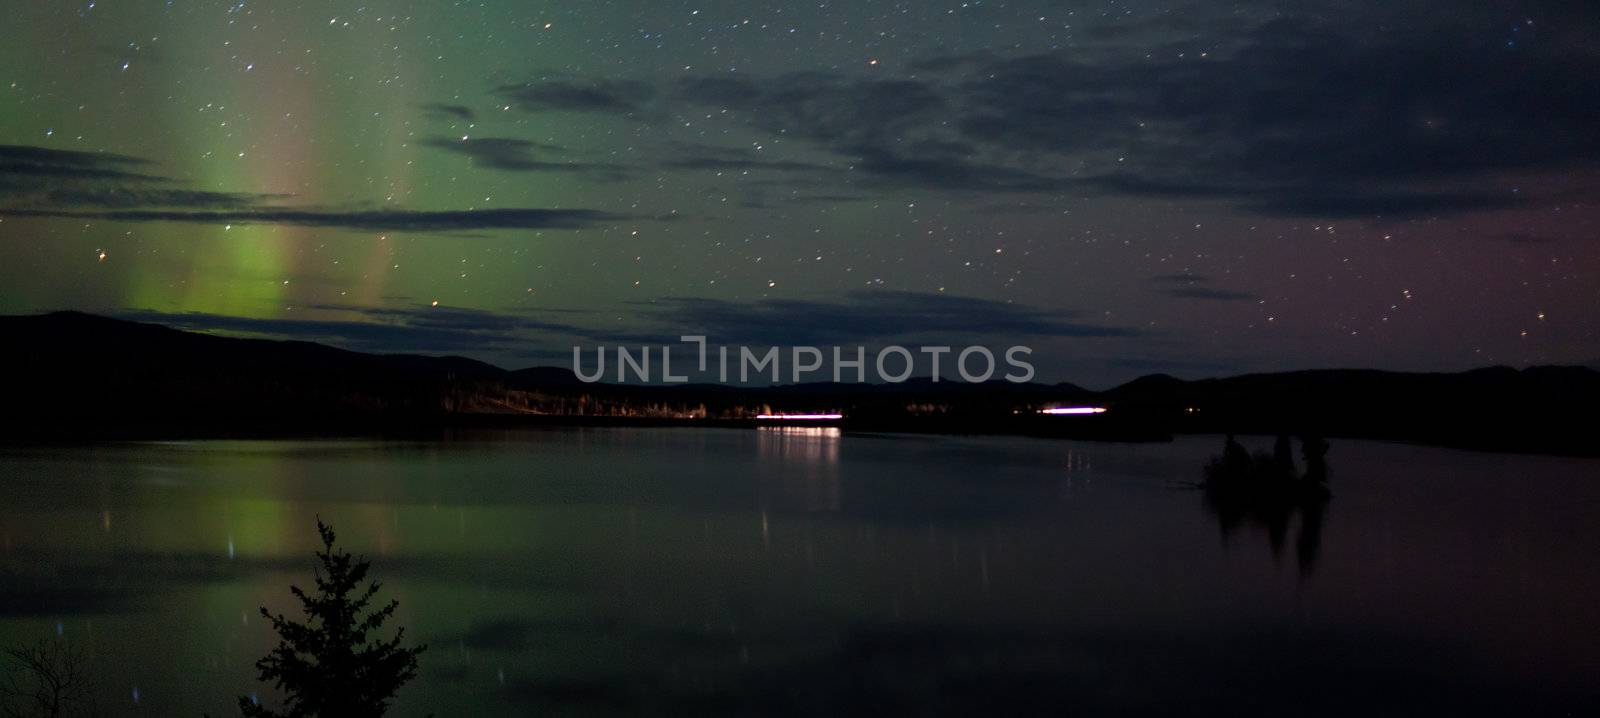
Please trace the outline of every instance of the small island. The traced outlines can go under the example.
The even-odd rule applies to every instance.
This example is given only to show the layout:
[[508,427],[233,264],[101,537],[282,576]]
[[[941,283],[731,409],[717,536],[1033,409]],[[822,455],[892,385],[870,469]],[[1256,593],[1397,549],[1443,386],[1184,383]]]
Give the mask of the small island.
[[1319,551],[1325,510],[1332,496],[1328,486],[1327,455],[1330,443],[1317,434],[1303,434],[1300,438],[1300,452],[1305,470],[1298,469],[1293,454],[1291,437],[1287,434],[1278,435],[1272,452],[1251,453],[1230,433],[1226,438],[1223,453],[1211,459],[1204,467],[1204,477],[1200,484],[1206,506],[1217,519],[1225,542],[1244,524],[1265,527],[1274,555],[1280,554],[1292,521],[1299,516],[1299,531],[1296,541],[1297,558],[1301,574],[1308,577],[1314,568]]

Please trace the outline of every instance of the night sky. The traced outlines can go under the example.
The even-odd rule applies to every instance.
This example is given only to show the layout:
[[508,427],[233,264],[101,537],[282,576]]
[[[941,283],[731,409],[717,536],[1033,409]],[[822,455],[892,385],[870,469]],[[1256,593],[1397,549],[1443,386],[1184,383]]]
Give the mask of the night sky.
[[1041,379],[1103,387],[1154,371],[1188,377],[1327,366],[1450,371],[1494,364],[1600,363],[1600,189],[1600,13],[1591,2],[808,2],[457,2],[8,0],[0,33],[0,313],[76,309],[221,333],[307,339],[361,350],[464,354],[509,367],[570,364],[571,349],[705,333],[713,344],[1028,344]]

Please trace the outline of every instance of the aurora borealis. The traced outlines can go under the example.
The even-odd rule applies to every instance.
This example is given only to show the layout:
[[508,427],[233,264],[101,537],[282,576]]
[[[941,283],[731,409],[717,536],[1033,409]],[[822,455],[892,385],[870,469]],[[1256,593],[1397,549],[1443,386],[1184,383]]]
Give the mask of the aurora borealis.
[[1594,241],[1600,136],[1600,54],[1596,10],[1582,3],[1528,2],[1469,9],[1454,3],[1143,3],[389,2],[7,2],[0,42],[0,313],[76,309],[229,334],[309,339],[361,350],[464,354],[510,367],[564,363],[573,344],[639,343],[701,333],[722,344],[1030,344],[1041,379],[1102,386],[1156,370],[1186,376],[1336,366],[1421,370],[1600,361],[1600,251]]

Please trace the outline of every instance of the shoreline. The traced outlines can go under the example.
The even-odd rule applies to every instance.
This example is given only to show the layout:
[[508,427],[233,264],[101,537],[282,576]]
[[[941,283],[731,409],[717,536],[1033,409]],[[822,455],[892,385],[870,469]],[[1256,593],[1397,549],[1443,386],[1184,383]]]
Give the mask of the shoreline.
[[[463,431],[605,428],[682,429],[706,428],[752,430],[764,428],[833,428],[845,435],[915,434],[957,436],[1014,436],[1053,440],[1146,444],[1168,443],[1180,436],[1225,435],[1231,429],[1200,421],[1165,425],[1158,421],[1108,415],[1089,417],[1032,417],[903,420],[845,419],[792,421],[778,420],[543,414],[434,414],[390,416],[358,415],[312,419],[300,417],[263,417],[202,421],[180,418],[96,420],[52,419],[27,423],[11,421],[0,424],[0,447],[62,445],[87,445],[121,442],[205,440],[276,440],[364,438],[437,441]],[[1375,431],[1328,431],[1321,434],[1333,440],[1361,440],[1472,451],[1476,453],[1600,458],[1600,445],[1508,437],[1495,442],[1476,435],[1449,440],[1425,433],[1407,436]],[[1247,437],[1297,433],[1246,422],[1230,431]]]

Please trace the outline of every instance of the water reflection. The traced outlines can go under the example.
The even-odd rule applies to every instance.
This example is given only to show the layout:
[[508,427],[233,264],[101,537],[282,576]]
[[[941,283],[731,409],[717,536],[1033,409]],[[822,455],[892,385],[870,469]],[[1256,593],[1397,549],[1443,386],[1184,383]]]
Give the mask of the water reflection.
[[[283,589],[309,575],[307,523],[319,514],[347,528],[352,548],[371,557],[417,640],[434,646],[395,715],[557,714],[1093,714],[1258,713],[1273,705],[1301,715],[1362,715],[1381,697],[1389,714],[1483,713],[1567,714],[1600,704],[1593,678],[1600,624],[1600,490],[1591,461],[1492,456],[1341,440],[1337,530],[1323,532],[1326,503],[1269,501],[1213,490],[1201,511],[1167,489],[1216,452],[1221,439],[1181,437],[1169,445],[1100,444],[997,437],[845,436],[827,426],[757,430],[560,430],[469,436],[442,442],[132,445],[79,451],[0,451],[0,648],[60,635],[94,651],[109,714],[188,715],[233,713],[232,698],[257,686],[252,665],[273,643],[254,607],[293,610]],[[1317,581],[1297,581],[1292,571],[1230,556],[1248,541],[1250,549],[1294,550]]]
[[[757,431],[757,454],[761,463],[773,468],[761,474],[762,482],[763,506],[792,511],[838,513],[841,509],[841,486],[839,469],[841,430],[836,427],[761,426]],[[763,513],[763,534],[767,529],[768,517]]]

